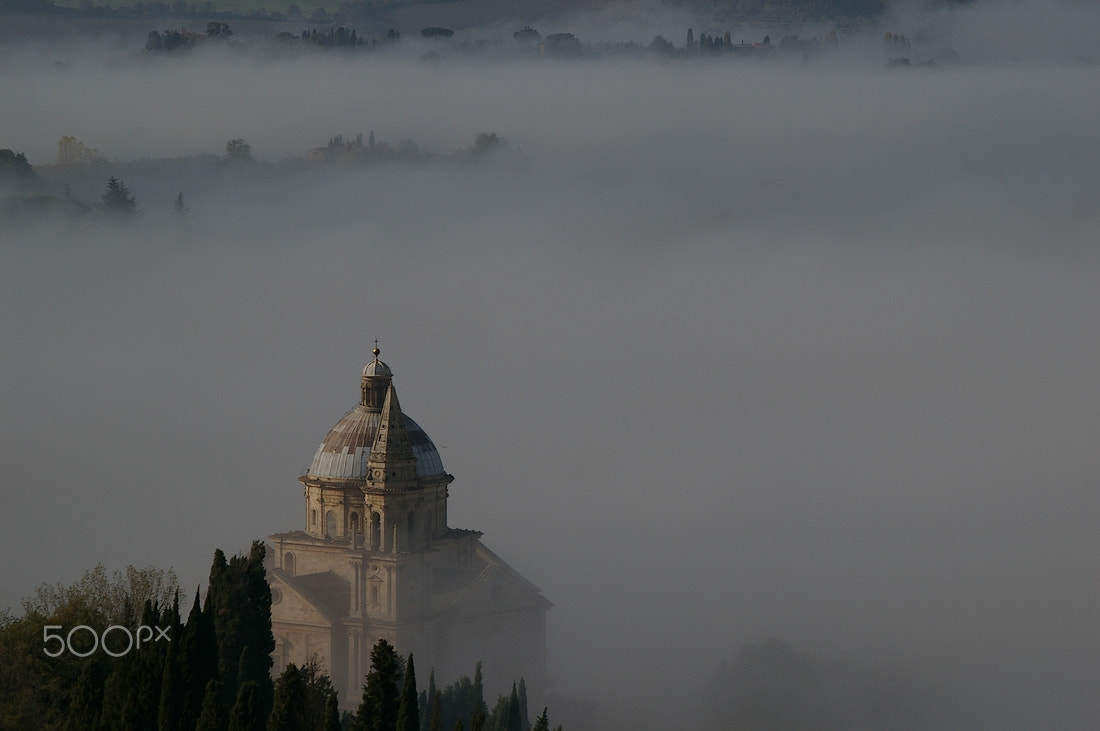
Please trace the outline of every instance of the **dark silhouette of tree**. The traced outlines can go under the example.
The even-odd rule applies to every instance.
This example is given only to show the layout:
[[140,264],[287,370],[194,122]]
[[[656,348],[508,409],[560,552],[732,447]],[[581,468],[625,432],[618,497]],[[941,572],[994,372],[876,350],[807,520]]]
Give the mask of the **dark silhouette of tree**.
[[[180,669],[180,651],[178,641],[169,644],[164,666],[160,695],[157,725],[158,731],[176,731],[179,727],[178,721],[184,705],[184,698],[185,690]],[[170,635],[179,638],[179,631]]]
[[181,729],[193,728],[201,714],[209,682],[218,678],[218,647],[212,618],[209,613],[203,613],[197,591],[195,599],[187,621],[180,644],[181,653],[179,667],[180,679],[182,687],[182,705],[179,710],[178,725]]
[[249,681],[242,684],[239,690],[229,718],[228,731],[265,731],[265,717],[258,687],[255,682]]
[[[421,693],[419,705],[422,711],[422,715],[420,727],[420,731],[433,731],[433,726],[440,723],[439,713],[441,709],[436,702],[436,697],[438,693],[435,683],[434,667],[430,670],[427,690]],[[435,728],[434,731],[439,731],[439,728]]]
[[227,23],[212,21],[207,23],[206,32],[207,37],[213,39],[227,39],[234,34]]
[[338,699],[335,692],[327,696],[323,731],[342,731],[342,727],[338,703]]
[[541,48],[544,54],[563,56],[571,56],[579,54],[581,50],[581,45],[579,40],[571,33],[556,33],[547,36],[541,43]]
[[668,54],[673,53],[675,49],[673,44],[662,36],[657,34],[650,43],[648,47],[649,50],[657,53]]
[[[329,722],[329,707],[336,702],[337,694],[328,675],[323,672],[319,661],[316,657],[312,657],[298,668],[304,692],[304,706],[305,724],[304,729],[316,731],[322,731]],[[337,723],[339,723],[339,713],[337,709],[336,714]]]
[[298,668],[294,663],[289,663],[274,685],[274,701],[267,727],[268,731],[303,731],[310,728],[307,712],[307,690]]
[[435,40],[447,38],[451,38],[454,34],[454,31],[447,28],[430,26],[422,29],[420,34],[425,38]]
[[29,178],[34,176],[33,168],[29,163],[24,153],[16,153],[10,149],[0,149],[0,178],[8,177],[17,178]]
[[527,25],[513,33],[513,39],[522,43],[538,44],[541,40],[541,34],[535,29]]
[[362,731],[392,731],[396,726],[399,707],[398,679],[400,674],[400,660],[393,646],[383,638],[378,640],[371,652],[371,666],[365,680],[362,699],[356,717],[356,727]]
[[517,694],[519,705],[519,713],[523,731],[529,731],[530,727],[528,706],[527,691],[525,680],[521,675],[518,687]]
[[85,729],[97,729],[101,727],[101,717],[105,676],[105,670],[102,663],[98,659],[85,663],[72,692],[68,716],[64,728],[68,731],[81,731]]
[[263,561],[266,550],[262,541],[254,541],[248,556],[237,555],[228,561],[220,548],[215,552],[204,611],[212,613],[219,652],[219,668],[220,678],[227,691],[227,698],[235,698],[241,685],[247,682],[254,682],[264,710],[270,708],[273,695],[273,685],[270,677],[271,657],[275,644],[271,628],[271,596]]
[[404,677],[398,711],[396,727],[396,731],[419,731],[420,724],[413,655],[410,652],[405,668]]
[[124,183],[112,175],[108,180],[106,192],[102,196],[101,208],[108,213],[124,216],[129,216],[135,214],[137,209],[135,200]]
[[222,687],[219,681],[213,679],[208,682],[204,694],[202,709],[194,731],[221,731],[228,726],[228,718],[226,714],[222,696]]
[[[133,653],[128,671],[119,681],[119,690],[126,695],[122,705],[122,719],[117,728],[139,731],[156,728],[161,684],[167,651],[166,643],[162,641],[143,645],[141,651]],[[161,623],[158,606],[146,599],[140,624],[150,627],[172,625],[172,620]],[[105,698],[105,705],[109,708],[118,701]]]
[[189,209],[184,202],[184,197],[182,191],[178,193],[173,206],[173,213],[176,215],[182,215],[187,213]]
[[251,146],[243,139],[238,138],[230,140],[226,144],[226,152],[225,159],[229,162],[249,162],[252,160],[251,153]]

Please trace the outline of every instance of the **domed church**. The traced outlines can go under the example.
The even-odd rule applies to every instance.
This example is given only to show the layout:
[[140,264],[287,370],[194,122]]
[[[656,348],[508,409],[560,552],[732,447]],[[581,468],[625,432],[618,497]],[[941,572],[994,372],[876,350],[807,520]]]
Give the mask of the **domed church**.
[[378,359],[378,347],[361,374],[359,401],[324,437],[306,474],[299,478],[304,487],[306,529],[270,535],[272,622],[275,637],[274,670],[277,674],[289,663],[303,664],[315,656],[329,674],[345,708],[358,706],[371,649],[380,637],[389,640],[403,656],[413,652],[423,688],[429,668],[434,668],[439,687],[472,673],[476,662],[481,661],[487,687],[504,689],[522,676],[534,692],[545,687],[545,616],[550,604],[533,585],[482,544],[480,531],[449,527],[446,505],[453,477],[445,471],[438,451],[424,430],[401,410],[389,367]]

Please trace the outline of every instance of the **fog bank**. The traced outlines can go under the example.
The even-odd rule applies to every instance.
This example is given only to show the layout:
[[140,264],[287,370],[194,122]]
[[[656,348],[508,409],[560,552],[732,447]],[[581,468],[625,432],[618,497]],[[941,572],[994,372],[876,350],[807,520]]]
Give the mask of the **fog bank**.
[[[377,337],[406,411],[431,435],[452,475],[451,525],[484,530],[486,543],[537,584],[555,605],[549,615],[550,673],[560,694],[600,699],[604,727],[668,728],[740,644],[778,637],[823,657],[898,669],[928,693],[923,728],[1087,728],[1100,720],[1091,682],[1100,653],[1098,507],[1098,209],[1097,68],[1044,61],[888,72],[861,57],[804,64],[420,62],[414,58],[192,58],[55,65],[26,48],[3,56],[4,97],[23,100],[0,111],[1,146],[25,152],[33,166],[52,162],[58,137],[71,134],[118,162],[144,214],[130,226],[90,219],[8,225],[0,240],[0,462],[6,466],[0,545],[8,557],[0,606],[14,606],[40,582],[71,581],[96,563],[174,566],[188,586],[204,582],[214,547],[242,551],[251,539],[302,526],[300,474],[323,435],[358,398],[358,373]],[[447,154],[494,130],[527,157],[528,167],[437,163],[155,175],[125,163],[143,158],[222,153],[227,139],[245,137],[258,160],[276,163],[340,135],[371,131],[392,145],[407,137],[424,149]],[[191,208],[183,222],[169,214],[179,189]],[[72,194],[94,203],[100,191],[91,183]]]

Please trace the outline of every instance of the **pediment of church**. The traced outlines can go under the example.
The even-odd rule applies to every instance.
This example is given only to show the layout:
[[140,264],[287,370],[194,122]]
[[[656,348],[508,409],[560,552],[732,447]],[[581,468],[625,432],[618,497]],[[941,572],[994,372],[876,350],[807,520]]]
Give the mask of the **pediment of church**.
[[347,581],[331,572],[325,572],[300,576],[290,576],[279,568],[268,573],[273,595],[273,618],[281,622],[325,627],[330,626],[332,621],[347,615],[350,598],[350,587]]

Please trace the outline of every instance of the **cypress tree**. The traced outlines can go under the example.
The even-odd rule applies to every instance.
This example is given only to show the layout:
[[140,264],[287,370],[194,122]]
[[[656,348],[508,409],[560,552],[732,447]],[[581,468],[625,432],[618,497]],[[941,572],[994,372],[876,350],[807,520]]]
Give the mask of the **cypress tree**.
[[543,713],[538,717],[532,731],[550,731],[548,719],[547,708],[544,708]]
[[[146,731],[157,726],[161,682],[168,642],[163,640],[157,642],[150,638],[139,648],[135,646],[134,657],[129,676],[129,691],[123,708],[121,728],[128,731]],[[141,624],[154,629],[154,639],[156,636],[155,628],[159,625],[160,613],[157,606],[147,600],[142,613]]]
[[429,727],[428,731],[442,731],[442,712],[441,703],[442,695],[439,691],[435,691],[432,695],[431,710],[431,715],[429,721]]
[[229,718],[228,731],[265,731],[265,717],[257,683],[249,681],[241,684],[238,694]]
[[159,621],[159,627],[168,628],[169,641],[162,654],[162,663],[161,682],[158,695],[157,728],[161,731],[175,731],[179,710],[182,705],[180,683],[177,670],[178,654],[176,648],[182,638],[182,625],[179,612],[179,594],[177,590],[171,608],[166,608]]
[[482,708],[478,708],[474,713],[471,719],[471,731],[483,731],[487,721],[487,709]]
[[521,724],[524,731],[529,731],[531,725],[529,719],[527,691],[524,677],[521,676],[519,683],[518,689],[519,711]]
[[487,711],[487,706],[484,699],[484,693],[482,673],[482,664],[479,660],[475,666],[475,671],[473,688],[474,694],[474,701],[476,708],[481,710],[484,715]]
[[262,541],[254,541],[248,557],[238,555],[227,561],[221,549],[216,550],[211,570],[207,600],[213,619],[218,648],[218,665],[225,697],[233,703],[241,685],[246,682],[254,682],[265,712],[270,709],[273,698],[273,685],[270,675],[272,660],[270,656],[275,644],[271,628],[271,595],[263,563],[265,549]]
[[228,721],[223,702],[221,683],[215,679],[211,679],[206,685],[201,712],[194,731],[221,731],[227,727]]
[[523,731],[520,713],[520,707],[517,689],[515,682],[513,682],[513,687],[508,701],[505,731]]
[[422,695],[423,701],[422,705],[425,711],[421,726],[421,731],[441,731],[441,727],[439,695],[435,685],[434,666],[430,671],[427,691]]
[[253,541],[249,555],[243,566],[245,585],[245,603],[247,618],[244,624],[248,631],[248,645],[252,651],[248,656],[246,667],[242,668],[241,683],[253,679],[257,684],[266,708],[270,708],[270,703],[273,696],[273,683],[271,679],[271,669],[273,662],[271,654],[276,647],[271,625],[271,593],[264,566],[266,548],[263,541]]
[[405,675],[400,700],[395,731],[419,731],[420,724],[413,655],[410,652],[405,669]]
[[101,728],[101,718],[106,672],[101,662],[94,660],[84,664],[71,693],[69,710],[64,728],[68,731],[81,731]]
[[180,653],[177,649],[175,641],[169,647],[164,660],[157,725],[158,731],[176,731],[180,729],[179,720],[184,703],[184,695],[185,691],[179,668],[179,659]]
[[209,682],[217,678],[218,670],[217,644],[212,619],[209,615],[204,615],[199,599],[199,593],[197,590],[195,599],[184,628],[179,659],[179,672],[182,689],[182,705],[180,709],[179,728],[188,730],[194,727],[202,711]]
[[135,663],[135,655],[132,651],[112,662],[113,668],[105,680],[101,689],[102,701],[102,709],[100,723],[103,727],[121,731],[136,728],[126,720],[128,699],[134,694],[136,677],[133,667]]
[[307,718],[307,691],[300,672],[295,663],[289,663],[275,684],[273,705],[267,726],[268,731],[298,731],[312,727],[311,720]]
[[383,638],[378,640],[371,653],[371,667],[366,677],[362,700],[356,715],[356,726],[363,731],[393,731],[396,725],[399,706],[398,678],[399,674],[399,659],[393,646]]
[[325,716],[323,731],[342,731],[342,727],[338,705],[338,701],[337,694],[334,692],[329,694],[326,701]]

